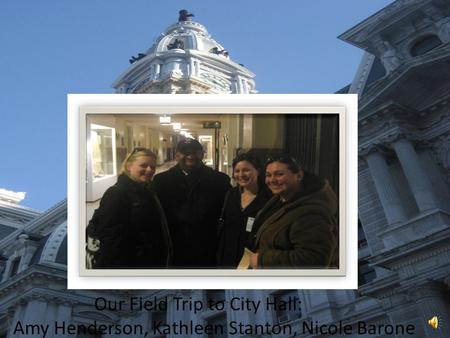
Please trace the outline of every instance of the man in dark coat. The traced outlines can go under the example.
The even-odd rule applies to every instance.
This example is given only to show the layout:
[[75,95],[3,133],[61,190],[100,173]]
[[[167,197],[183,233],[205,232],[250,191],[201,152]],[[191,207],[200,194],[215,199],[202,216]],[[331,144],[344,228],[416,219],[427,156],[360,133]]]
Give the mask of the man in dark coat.
[[216,264],[215,260],[217,247],[217,226],[225,195],[230,186],[230,179],[226,174],[213,170],[202,163],[204,153],[201,145],[196,139],[184,139],[178,143],[176,151],[177,165],[162,173],[156,175],[153,182],[158,196],[161,202],[166,215],[173,242],[174,253],[173,262],[173,268],[214,268]]

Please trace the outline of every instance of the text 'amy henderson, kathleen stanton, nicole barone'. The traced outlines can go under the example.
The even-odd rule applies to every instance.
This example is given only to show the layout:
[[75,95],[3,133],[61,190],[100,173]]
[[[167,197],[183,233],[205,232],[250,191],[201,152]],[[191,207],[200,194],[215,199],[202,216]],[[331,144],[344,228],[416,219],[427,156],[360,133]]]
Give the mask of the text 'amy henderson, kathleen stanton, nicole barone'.
[[132,336],[149,337],[157,335],[178,335],[189,336],[202,334],[213,335],[219,335],[228,334],[228,336],[278,334],[293,336],[304,334],[350,335],[352,334],[382,336],[415,335],[415,325],[389,324],[372,325],[359,320],[355,325],[346,324],[341,321],[334,324],[320,324],[316,321],[297,321],[281,324],[275,324],[267,322],[261,323],[244,323],[236,321],[230,321],[226,323],[207,324],[203,321],[184,321],[180,320],[171,322],[157,321],[150,321],[149,325],[137,324],[103,324],[95,320],[89,324],[75,324],[62,321],[57,321],[52,324],[33,324],[17,321],[14,326],[13,335],[38,335],[44,338],[48,336],[57,335],[71,336],[96,334],[118,336]]

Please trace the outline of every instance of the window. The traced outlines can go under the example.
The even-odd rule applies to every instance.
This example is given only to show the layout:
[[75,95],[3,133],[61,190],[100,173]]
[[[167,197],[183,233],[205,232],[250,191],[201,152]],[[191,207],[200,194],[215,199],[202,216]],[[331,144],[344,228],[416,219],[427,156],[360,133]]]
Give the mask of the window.
[[214,303],[219,302],[221,302],[225,300],[225,291],[223,290],[206,290],[206,301],[212,300]]
[[114,128],[103,126],[96,124],[91,124],[91,131],[90,138],[92,162],[92,176],[94,180],[107,176],[115,175],[114,155],[115,147],[115,132]]
[[211,317],[206,320],[206,325],[211,325],[213,329],[212,328],[212,333],[208,334],[207,338],[224,338],[228,337],[227,330],[227,318],[226,311],[215,316]]
[[162,311],[154,311],[156,312],[152,312],[152,321],[155,322],[160,322],[164,324],[166,324],[167,320],[166,317],[166,312]]
[[435,35],[430,35],[420,39],[412,46],[411,51],[411,55],[414,56],[419,56],[425,54],[435,48],[442,44],[441,40]]
[[279,292],[272,295],[271,307],[274,311],[275,319],[275,323],[279,324],[297,319],[302,317],[301,304],[298,294],[298,290],[284,290],[286,291]]
[[[156,311],[151,313],[152,320],[151,322],[152,328],[153,328],[159,324],[157,323],[166,324],[167,324],[167,313],[164,311]],[[155,337],[161,338],[166,337],[166,335],[156,335],[158,336],[152,336]],[[154,329],[153,332],[155,331]]]
[[10,275],[11,277],[17,274],[19,268],[21,257],[17,257],[12,261],[10,271]]
[[376,273],[374,269],[369,265],[368,261],[364,260],[360,260],[358,263],[358,286],[360,286],[366,284],[370,282],[376,278]]

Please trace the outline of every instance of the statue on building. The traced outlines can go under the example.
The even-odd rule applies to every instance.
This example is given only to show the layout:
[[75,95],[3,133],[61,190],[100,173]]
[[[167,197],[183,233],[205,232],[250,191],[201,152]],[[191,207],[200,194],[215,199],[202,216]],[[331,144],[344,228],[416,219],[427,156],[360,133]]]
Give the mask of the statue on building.
[[168,50],[177,49],[184,49],[184,45],[183,41],[179,40],[180,39],[175,39],[172,43],[168,44],[167,48]]
[[439,37],[443,43],[450,42],[450,17],[445,17],[436,23],[436,25],[438,28],[438,33]]
[[217,55],[223,55],[227,57],[229,56],[228,50],[227,52],[225,49],[221,50],[220,51],[218,47],[214,47],[210,49],[209,52]]
[[397,54],[395,50],[390,44],[388,41],[383,41],[381,44],[381,50],[382,48],[381,56],[381,60],[384,66],[388,72],[390,72],[396,68],[401,64],[401,61]]
[[184,9],[179,11],[179,17],[178,22],[188,21],[192,21],[192,17],[194,17],[194,14],[193,14],[188,11]]
[[133,56],[132,56],[130,60],[129,58],[129,63],[132,64],[137,61],[141,59],[147,55],[143,53],[139,53],[137,57]]

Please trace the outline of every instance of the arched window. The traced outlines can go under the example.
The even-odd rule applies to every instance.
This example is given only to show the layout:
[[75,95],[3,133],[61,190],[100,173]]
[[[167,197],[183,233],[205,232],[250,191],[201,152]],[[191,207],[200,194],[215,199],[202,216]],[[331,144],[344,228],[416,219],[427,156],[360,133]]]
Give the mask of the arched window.
[[428,35],[416,41],[414,45],[412,47],[410,52],[412,56],[419,56],[424,54],[442,44],[442,43],[438,36],[434,35]]
[[10,273],[10,277],[11,277],[17,274],[19,268],[21,257],[15,257],[11,264]]

